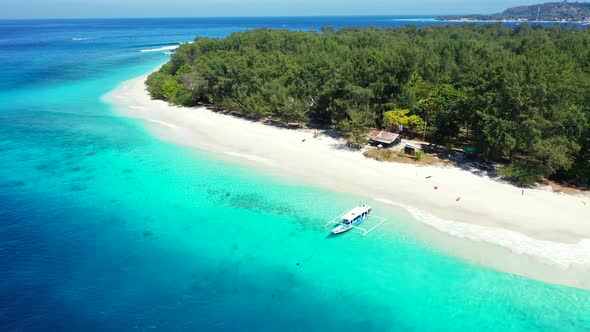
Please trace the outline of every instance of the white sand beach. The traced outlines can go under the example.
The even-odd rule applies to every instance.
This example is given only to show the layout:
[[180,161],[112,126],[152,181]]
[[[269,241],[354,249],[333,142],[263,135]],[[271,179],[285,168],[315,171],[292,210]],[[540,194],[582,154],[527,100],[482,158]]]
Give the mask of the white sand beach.
[[145,75],[123,83],[104,98],[109,102],[115,104],[122,115],[143,119],[150,130],[157,136],[175,143],[192,146],[221,154],[225,157],[248,162],[295,177],[303,183],[368,197],[366,201],[375,200],[404,207],[418,220],[436,229],[458,237],[500,245],[515,253],[533,256],[564,268],[574,265],[590,266],[590,196],[561,194],[535,189],[522,189],[459,169],[380,162],[364,157],[361,153],[339,148],[343,143],[324,135],[314,139],[312,131],[282,129],[218,113],[202,108],[187,108],[171,106],[165,102],[151,99],[145,89]]

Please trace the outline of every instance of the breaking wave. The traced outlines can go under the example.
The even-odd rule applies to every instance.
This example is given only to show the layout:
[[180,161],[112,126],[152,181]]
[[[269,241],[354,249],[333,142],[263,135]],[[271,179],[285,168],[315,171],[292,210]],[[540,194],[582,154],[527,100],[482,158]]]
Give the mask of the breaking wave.
[[165,127],[171,128],[174,129],[179,128],[178,126],[164,121],[152,119],[148,119],[148,121],[155,123],[156,123]]
[[409,212],[415,219],[437,230],[459,238],[485,242],[507,248],[516,254],[521,254],[535,257],[566,269],[572,265],[581,265],[590,266],[590,239],[584,239],[574,244],[561,243],[557,242],[534,239],[521,233],[499,228],[495,228],[446,220],[435,216],[419,209],[401,204],[382,198],[375,198],[376,201],[400,207]]
[[146,49],[140,50],[138,51],[142,53],[157,52],[169,52],[173,50],[175,50],[181,45],[169,45],[171,46],[158,47],[160,48]]
[[274,161],[255,155],[245,154],[234,152],[228,152],[230,151],[224,153],[231,156],[246,159],[255,162],[267,165],[267,166],[271,166],[276,167],[277,165]]

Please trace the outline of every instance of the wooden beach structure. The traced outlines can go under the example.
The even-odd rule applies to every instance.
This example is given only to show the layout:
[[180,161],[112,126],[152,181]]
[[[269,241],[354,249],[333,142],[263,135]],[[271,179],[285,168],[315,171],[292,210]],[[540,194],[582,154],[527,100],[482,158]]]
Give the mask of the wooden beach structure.
[[404,148],[404,153],[407,155],[411,156],[415,156],[416,154],[416,147],[412,144],[406,144]]
[[371,144],[378,145],[380,144],[386,147],[390,147],[397,144],[401,143],[401,138],[398,134],[383,130],[372,130],[367,137]]

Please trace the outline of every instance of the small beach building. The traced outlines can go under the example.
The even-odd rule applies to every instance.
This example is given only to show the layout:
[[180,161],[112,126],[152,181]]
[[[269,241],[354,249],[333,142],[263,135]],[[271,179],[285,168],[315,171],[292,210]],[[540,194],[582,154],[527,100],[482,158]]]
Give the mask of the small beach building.
[[412,144],[406,144],[404,148],[404,153],[407,155],[411,156],[415,156],[416,154],[416,147]]
[[380,130],[373,130],[368,136],[370,143],[376,145],[381,144],[388,147],[401,143],[401,137],[397,134],[388,131]]

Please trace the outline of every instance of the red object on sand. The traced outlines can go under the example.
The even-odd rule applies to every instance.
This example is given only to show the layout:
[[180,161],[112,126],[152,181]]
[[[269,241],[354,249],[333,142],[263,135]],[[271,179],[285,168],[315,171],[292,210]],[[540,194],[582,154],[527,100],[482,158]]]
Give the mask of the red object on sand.
[[438,186],[434,186],[434,190],[438,190]]

